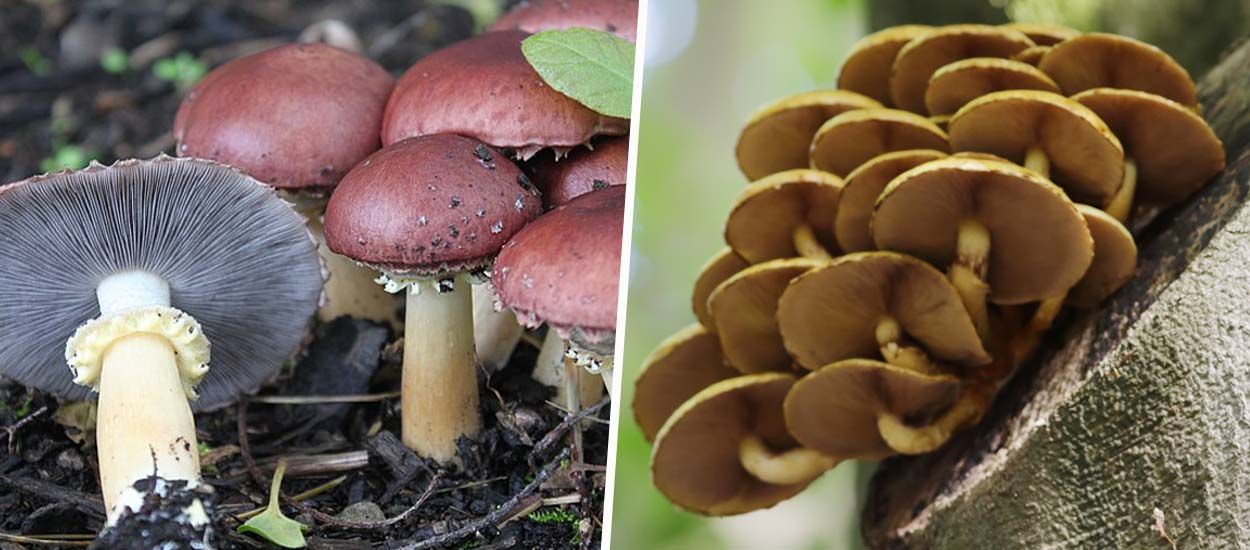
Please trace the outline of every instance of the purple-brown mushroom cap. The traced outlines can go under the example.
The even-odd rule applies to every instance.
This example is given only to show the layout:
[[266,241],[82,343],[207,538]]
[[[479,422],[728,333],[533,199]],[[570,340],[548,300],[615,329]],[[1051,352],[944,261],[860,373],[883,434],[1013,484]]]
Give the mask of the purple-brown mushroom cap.
[[628,164],[629,141],[628,136],[606,138],[595,141],[593,150],[576,150],[563,159],[556,160],[556,155],[545,155],[533,162],[534,181],[542,191],[545,205],[549,208],[554,208],[588,192],[616,185],[625,185]]
[[542,211],[539,197],[523,173],[507,158],[476,140],[454,135],[432,135],[405,140],[386,147],[369,157],[345,176],[327,204],[324,222],[326,241],[330,250],[385,271],[422,276],[436,276],[484,269],[508,239]]
[[321,189],[332,187],[357,163],[380,147],[379,132],[387,99],[394,81],[380,65],[364,57],[322,44],[289,44],[236,59],[215,69],[186,95],[175,117],[173,132],[179,156],[210,159],[239,168],[254,178],[276,188]]
[[635,42],[639,4],[637,0],[523,0],[490,26],[490,31],[519,30],[531,33],[580,27],[606,31],[616,34],[627,41]]

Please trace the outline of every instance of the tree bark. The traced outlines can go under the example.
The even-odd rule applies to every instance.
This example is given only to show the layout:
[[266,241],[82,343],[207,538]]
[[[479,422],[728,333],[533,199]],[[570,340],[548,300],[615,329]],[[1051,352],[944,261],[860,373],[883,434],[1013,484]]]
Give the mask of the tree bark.
[[1183,205],[1154,223],[1140,238],[1138,275],[1097,310],[1067,317],[1052,334],[1039,358],[1025,365],[1006,386],[981,424],[930,455],[885,461],[872,483],[861,526],[871,548],[1171,548],[1170,539],[1180,548],[1228,548],[1250,546],[1250,264],[1250,44],[1246,44],[1232,53],[1208,74],[1199,87],[1206,117],[1226,144],[1230,164],[1224,174]]

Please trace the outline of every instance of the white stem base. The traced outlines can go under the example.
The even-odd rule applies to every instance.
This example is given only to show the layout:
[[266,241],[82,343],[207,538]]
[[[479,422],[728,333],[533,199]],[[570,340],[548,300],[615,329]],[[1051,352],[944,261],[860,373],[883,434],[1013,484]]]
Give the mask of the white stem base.
[[[565,354],[566,344],[555,331],[549,328],[540,351],[532,376],[538,382],[556,389],[556,394],[553,400],[567,409],[571,404],[565,366]],[[583,368],[576,369],[580,394],[580,403],[590,405],[598,402],[602,397],[605,383],[588,373]],[[610,377],[610,371],[604,370]]]
[[325,242],[321,221],[318,212],[306,212],[309,228],[318,242],[318,252],[329,275],[324,285],[325,303],[318,311],[318,321],[329,322],[343,315],[390,325],[394,331],[402,330],[402,325],[397,314],[398,309],[395,296],[387,292],[375,282],[378,274],[372,269],[359,265],[349,258],[330,251]]
[[518,321],[512,310],[495,311],[491,287],[487,284],[473,286],[475,345],[478,359],[488,371],[496,371],[506,366],[524,331],[524,327]]

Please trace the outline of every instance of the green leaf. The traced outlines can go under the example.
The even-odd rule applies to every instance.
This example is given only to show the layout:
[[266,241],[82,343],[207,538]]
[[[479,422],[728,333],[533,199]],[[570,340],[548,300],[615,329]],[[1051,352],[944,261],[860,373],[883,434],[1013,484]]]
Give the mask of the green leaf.
[[108,49],[103,52],[100,58],[101,67],[107,72],[113,74],[119,74],[124,72],[128,67],[129,62],[126,52],[118,48],[114,47]]
[[522,53],[548,85],[567,96],[604,115],[629,119],[632,105],[632,82],[635,45],[611,33],[583,28],[574,29],[545,31],[526,38],[522,43]]
[[304,548],[306,543],[302,532],[309,527],[287,517],[281,512],[279,501],[280,484],[286,468],[286,461],[281,461],[275,471],[271,486],[268,505],[264,511],[237,528],[237,532],[254,534],[263,538],[274,544],[286,548]]

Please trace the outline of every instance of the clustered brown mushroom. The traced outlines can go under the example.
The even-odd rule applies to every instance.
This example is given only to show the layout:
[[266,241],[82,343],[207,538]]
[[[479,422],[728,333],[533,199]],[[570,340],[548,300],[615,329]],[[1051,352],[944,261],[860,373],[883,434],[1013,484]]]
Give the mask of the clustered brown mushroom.
[[1034,353],[1062,307],[1094,308],[1131,278],[1137,260],[1132,228],[1140,230],[1165,209],[1187,198],[1224,168],[1223,146],[1200,115],[1191,77],[1164,52],[1132,39],[1042,24],[902,26],[861,39],[843,66],[836,90],[805,92],[771,104],[750,117],[738,140],[736,160],[750,182],[725,222],[725,248],[709,261],[694,285],[693,309],[699,322],[668,339],[644,362],[633,401],[635,417],[653,446],[652,464],[654,483],[676,506],[707,515],[728,515],[769,507],[794,495],[840,461],[930,452],[980,420],[1001,384]]

